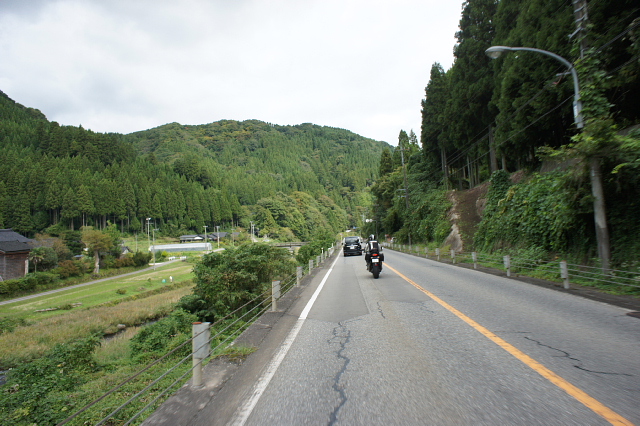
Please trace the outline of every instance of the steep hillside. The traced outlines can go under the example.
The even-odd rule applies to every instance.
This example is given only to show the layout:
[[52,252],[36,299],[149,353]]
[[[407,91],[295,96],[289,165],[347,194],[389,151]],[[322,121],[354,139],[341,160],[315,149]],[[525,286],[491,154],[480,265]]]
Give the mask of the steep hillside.
[[248,226],[252,222],[265,232],[285,238],[308,239],[315,232],[336,232],[355,223],[363,208],[371,203],[367,188],[378,176],[377,160],[386,144],[361,137],[346,130],[307,124],[295,126],[278,126],[254,120],[239,122],[227,120],[198,126],[189,126],[173,123],[128,135],[96,133],[82,128],[50,122],[38,110],[21,106],[0,91],[0,228],[9,227],[26,235],[44,231],[59,232],[89,225],[105,228],[109,222],[118,224],[123,232],[144,232],[151,219],[162,235],[177,235],[220,226],[222,230]]

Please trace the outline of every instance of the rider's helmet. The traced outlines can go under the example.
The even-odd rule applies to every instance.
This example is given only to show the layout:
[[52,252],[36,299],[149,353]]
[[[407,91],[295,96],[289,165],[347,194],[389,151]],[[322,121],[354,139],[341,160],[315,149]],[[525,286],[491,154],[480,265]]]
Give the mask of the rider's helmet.
[[375,239],[374,233],[373,235],[372,233],[369,237],[369,241],[374,241]]

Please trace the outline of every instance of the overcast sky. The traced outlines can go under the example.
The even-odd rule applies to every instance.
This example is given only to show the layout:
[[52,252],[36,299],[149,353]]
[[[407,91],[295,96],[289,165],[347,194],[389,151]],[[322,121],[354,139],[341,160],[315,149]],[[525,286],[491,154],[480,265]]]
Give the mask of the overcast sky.
[[400,130],[420,132],[420,104],[433,62],[450,68],[463,0],[47,0],[0,0],[0,89],[18,103],[41,110],[49,120],[102,132],[130,133],[174,122],[192,125],[209,123],[223,119],[255,119],[282,125],[310,123],[348,129],[363,136],[396,144]]

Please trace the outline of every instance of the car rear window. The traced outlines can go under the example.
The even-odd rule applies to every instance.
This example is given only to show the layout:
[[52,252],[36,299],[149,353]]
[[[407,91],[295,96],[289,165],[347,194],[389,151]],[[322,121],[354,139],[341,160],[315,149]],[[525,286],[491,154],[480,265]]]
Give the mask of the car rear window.
[[345,243],[351,244],[360,242],[358,241],[360,240],[356,237],[349,237],[345,238]]

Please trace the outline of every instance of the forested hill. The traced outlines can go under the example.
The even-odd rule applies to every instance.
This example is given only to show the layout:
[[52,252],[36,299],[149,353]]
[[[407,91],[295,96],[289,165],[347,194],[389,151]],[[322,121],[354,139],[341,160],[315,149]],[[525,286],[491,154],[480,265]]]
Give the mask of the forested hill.
[[337,231],[346,226],[355,225],[363,210],[370,202],[367,188],[377,177],[379,156],[387,144],[364,138],[346,130],[307,124],[292,126],[278,126],[254,120],[241,122],[227,120],[204,125],[190,126],[174,123],[127,135],[98,133],[78,127],[49,122],[39,110],[22,106],[0,91],[0,228],[10,228],[29,236],[45,231],[57,233],[87,225],[103,228],[109,222],[117,224],[123,232],[144,232],[145,219],[151,217],[160,233],[168,235],[203,231],[204,226],[230,230],[253,222],[272,237],[308,239],[316,232]]
[[303,191],[315,196],[328,195],[337,202],[351,193],[358,192],[371,185],[377,176],[379,156],[387,144],[362,137],[347,130],[308,124],[292,126],[279,126],[255,120],[243,121],[225,120],[204,125],[190,126],[173,123],[125,136],[125,140],[131,142],[138,152],[152,154],[160,162],[171,164],[176,171],[190,180],[200,182],[203,186],[226,187],[237,196],[241,204],[254,204],[261,198],[275,190],[284,192]]

